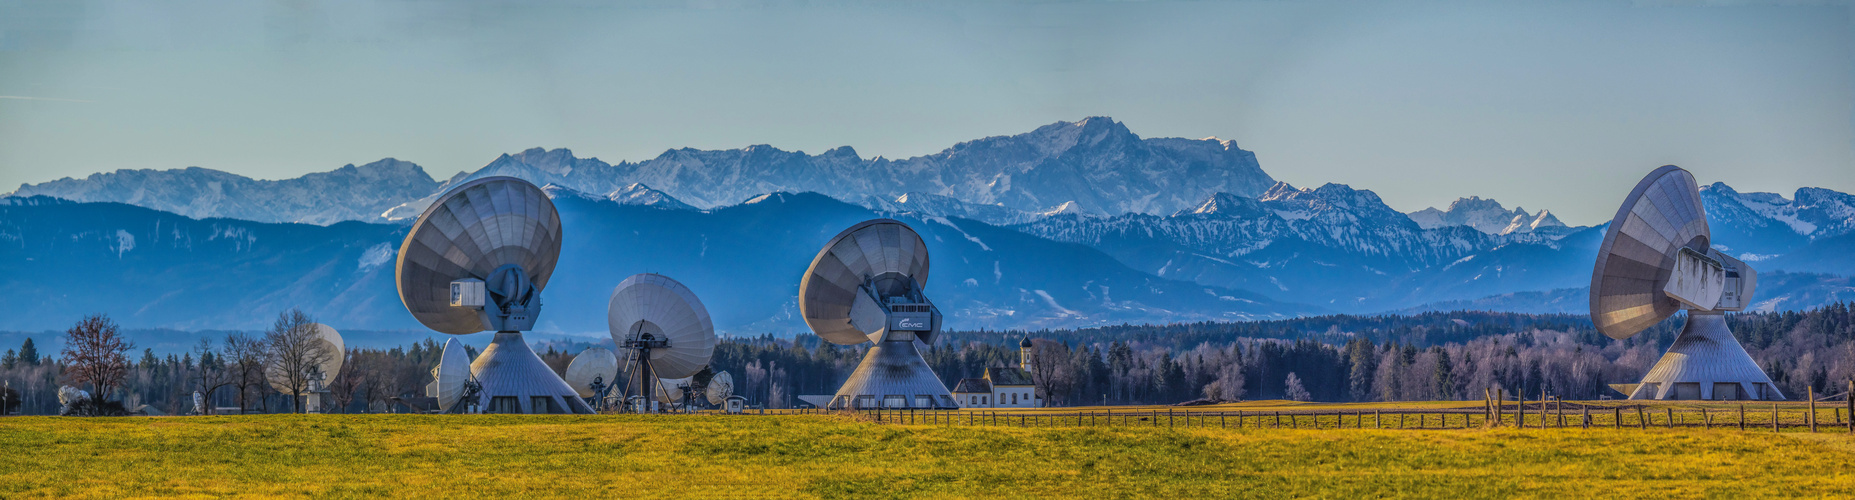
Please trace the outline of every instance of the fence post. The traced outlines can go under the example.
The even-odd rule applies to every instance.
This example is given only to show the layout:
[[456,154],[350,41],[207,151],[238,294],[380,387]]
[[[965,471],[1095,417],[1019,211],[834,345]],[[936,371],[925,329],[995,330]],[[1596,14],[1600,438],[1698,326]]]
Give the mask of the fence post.
[[1495,396],[1495,426],[1497,427],[1504,426],[1504,391],[1496,391]]
[[1847,394],[1847,408],[1849,413],[1848,428],[1848,433],[1855,433],[1855,380],[1850,380],[1848,384],[1849,390]]
[[1672,428],[1674,423],[1674,416],[1672,412],[1672,407],[1665,407],[1666,415],[1666,423],[1665,427]]
[[1375,410],[1375,429],[1383,429],[1382,418],[1382,410]]
[[1739,429],[1742,431],[1746,430],[1747,427],[1746,422],[1745,409],[1745,405],[1741,403],[1738,409],[1738,419]]
[[1490,417],[1493,413],[1493,398],[1490,388],[1484,387],[1484,425],[1485,427]]
[[1703,428],[1710,430],[1711,426],[1711,423],[1705,407],[1701,407],[1700,410],[1703,421]]
[[1779,432],[1779,419],[1778,406],[1775,402],[1772,405],[1772,428],[1774,432]]
[[1807,396],[1809,400],[1809,412],[1807,420],[1809,427],[1811,433],[1817,432],[1816,400],[1813,387],[1807,387]]
[[1620,429],[1621,425],[1621,416],[1620,407],[1613,407],[1613,428]]
[[1591,422],[1589,410],[1589,406],[1585,404],[1580,404],[1581,410],[1581,424],[1583,429],[1589,429]]
[[1644,408],[1639,405],[1637,409],[1639,416],[1639,429],[1646,429],[1647,422],[1646,418],[1646,414]]
[[1516,429],[1525,429],[1525,421],[1526,411],[1524,397],[1524,393],[1520,394],[1517,394],[1517,400],[1516,400],[1518,409]]

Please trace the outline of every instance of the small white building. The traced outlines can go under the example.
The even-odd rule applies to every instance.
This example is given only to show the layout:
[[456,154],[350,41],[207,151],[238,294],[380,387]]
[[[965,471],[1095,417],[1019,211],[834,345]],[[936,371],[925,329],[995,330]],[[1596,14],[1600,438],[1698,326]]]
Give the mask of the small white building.
[[956,403],[963,408],[1037,408],[1043,406],[1041,399],[1037,397],[1034,383],[1029,371],[1032,347],[1027,337],[1020,344],[1021,357],[1019,367],[997,367],[987,368],[982,378],[961,379],[952,392]]

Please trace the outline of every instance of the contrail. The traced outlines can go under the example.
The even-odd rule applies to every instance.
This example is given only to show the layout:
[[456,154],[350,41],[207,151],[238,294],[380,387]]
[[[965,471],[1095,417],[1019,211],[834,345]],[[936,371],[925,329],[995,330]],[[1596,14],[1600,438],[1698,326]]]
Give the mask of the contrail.
[[0,95],[0,99],[26,100],[43,101],[73,102],[88,103],[93,103],[97,101],[75,99],[53,98],[44,97],[22,96]]

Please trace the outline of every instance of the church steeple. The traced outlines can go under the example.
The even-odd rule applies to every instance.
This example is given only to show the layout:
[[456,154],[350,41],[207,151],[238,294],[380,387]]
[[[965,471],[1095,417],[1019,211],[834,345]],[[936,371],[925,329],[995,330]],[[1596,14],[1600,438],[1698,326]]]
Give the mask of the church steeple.
[[1030,373],[1031,370],[1032,351],[1033,343],[1026,335],[1020,343],[1020,369]]

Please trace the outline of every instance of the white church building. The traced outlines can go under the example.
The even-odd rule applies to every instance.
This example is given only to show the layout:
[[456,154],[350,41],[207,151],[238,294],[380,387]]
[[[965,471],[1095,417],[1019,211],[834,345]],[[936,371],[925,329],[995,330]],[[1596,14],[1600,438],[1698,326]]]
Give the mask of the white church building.
[[1042,400],[1036,396],[1035,386],[1030,373],[1032,345],[1030,339],[1026,338],[1020,344],[1020,363],[1018,367],[992,367],[986,369],[983,378],[969,378],[960,380],[952,392],[957,404],[963,408],[1036,408],[1044,406]]

